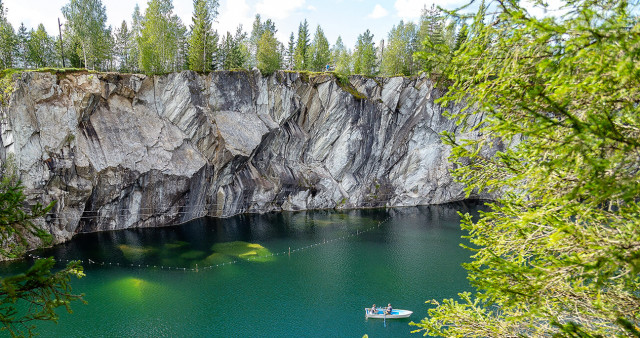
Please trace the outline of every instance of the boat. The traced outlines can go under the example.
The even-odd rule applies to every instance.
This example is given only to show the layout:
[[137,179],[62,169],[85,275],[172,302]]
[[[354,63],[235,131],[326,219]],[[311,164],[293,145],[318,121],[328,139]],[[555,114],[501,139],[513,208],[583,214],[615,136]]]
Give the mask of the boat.
[[412,315],[413,312],[409,310],[397,309],[392,310],[391,314],[385,314],[384,308],[378,309],[372,313],[370,308],[365,308],[365,313],[366,318],[379,318],[390,319],[403,318],[407,318]]

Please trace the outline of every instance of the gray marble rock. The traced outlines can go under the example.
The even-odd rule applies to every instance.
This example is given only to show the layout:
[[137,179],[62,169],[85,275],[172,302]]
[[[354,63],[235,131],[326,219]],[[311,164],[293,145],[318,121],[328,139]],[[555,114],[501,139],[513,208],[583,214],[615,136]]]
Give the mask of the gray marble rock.
[[440,106],[433,101],[443,94],[426,78],[368,78],[354,75],[349,78],[348,90],[330,74],[312,75],[280,71],[266,78],[258,72],[241,71],[215,72],[205,75],[185,71],[161,76],[81,72],[56,75],[44,72],[26,72],[15,75],[14,91],[7,106],[2,108],[0,155],[3,161],[10,161],[20,175],[30,201],[58,202],[44,222],[58,243],[67,240],[76,233],[173,224],[208,215],[222,217],[243,213],[289,210],[403,206],[445,203],[464,199],[463,187],[453,181],[449,173],[452,165],[446,160],[451,150],[440,141],[441,131],[457,132],[457,125],[442,115],[445,110],[460,108]]

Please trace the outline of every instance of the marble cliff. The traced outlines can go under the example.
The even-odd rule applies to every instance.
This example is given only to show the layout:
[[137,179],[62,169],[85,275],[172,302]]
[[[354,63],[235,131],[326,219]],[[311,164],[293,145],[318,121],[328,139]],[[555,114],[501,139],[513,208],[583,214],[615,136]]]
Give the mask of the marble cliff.
[[454,182],[448,171],[453,167],[447,160],[450,149],[440,141],[441,131],[457,132],[458,126],[443,115],[445,108],[433,102],[442,94],[428,78],[372,78],[353,76],[341,81],[330,74],[310,75],[305,73],[279,72],[265,78],[257,70],[200,74],[188,71],[166,75],[148,76],[136,74],[21,72],[13,75],[12,89],[2,110],[0,159],[10,162],[20,176],[30,201],[58,202],[44,222],[57,241],[65,241],[76,233],[173,224],[204,216],[226,217],[240,213],[329,208],[347,208],[435,204],[464,199],[463,187]]

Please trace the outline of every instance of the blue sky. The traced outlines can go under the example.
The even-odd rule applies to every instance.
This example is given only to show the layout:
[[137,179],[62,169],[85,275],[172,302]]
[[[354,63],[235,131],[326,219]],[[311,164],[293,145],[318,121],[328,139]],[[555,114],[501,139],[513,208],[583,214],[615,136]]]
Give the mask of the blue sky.
[[[220,0],[219,16],[214,26],[219,32],[234,31],[238,24],[243,24],[244,30],[250,32],[254,16],[259,13],[263,19],[271,18],[275,23],[278,30],[277,36],[281,42],[286,43],[291,32],[297,35],[298,24],[306,18],[312,35],[315,31],[319,23],[332,45],[340,34],[347,48],[353,48],[358,35],[368,29],[373,33],[376,44],[382,39],[386,39],[391,28],[401,20],[417,21],[425,4],[430,7],[432,3],[447,8],[453,8],[466,2],[459,0],[378,0],[374,1],[354,0]],[[16,30],[22,21],[29,28],[35,28],[42,22],[50,35],[57,34],[57,18],[63,19],[60,9],[70,0],[3,0],[6,9],[8,7],[8,18]],[[117,27],[124,19],[130,24],[134,6],[138,2],[143,12],[146,7],[147,0],[102,0],[107,9],[108,24]],[[193,0],[173,0],[174,11],[187,27],[191,22]]]

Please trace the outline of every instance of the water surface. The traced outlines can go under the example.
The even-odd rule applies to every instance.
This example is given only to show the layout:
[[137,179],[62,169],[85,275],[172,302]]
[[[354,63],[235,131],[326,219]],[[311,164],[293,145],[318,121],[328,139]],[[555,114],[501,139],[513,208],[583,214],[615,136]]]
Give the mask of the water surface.
[[[427,315],[426,300],[456,297],[457,293],[469,289],[465,271],[459,264],[469,260],[470,252],[460,247],[462,233],[456,211],[476,211],[477,205],[457,203],[442,206],[348,211],[344,213],[329,211],[243,215],[225,219],[202,219],[179,226],[153,229],[138,229],[79,235],[70,242],[38,253],[42,256],[52,256],[59,260],[82,259],[87,277],[71,282],[75,292],[84,293],[89,305],[73,304],[74,314],[67,314],[62,309],[59,324],[40,323],[37,331],[44,337],[97,336],[115,337],[136,336],[251,337],[361,337],[365,334],[374,337],[423,336],[409,333],[416,328],[407,324],[412,320],[418,322]],[[364,308],[375,304],[382,306],[390,302],[396,308],[414,310],[412,318],[400,320],[365,319]],[[14,272],[22,265],[14,264],[12,268],[4,267],[3,273]]]

